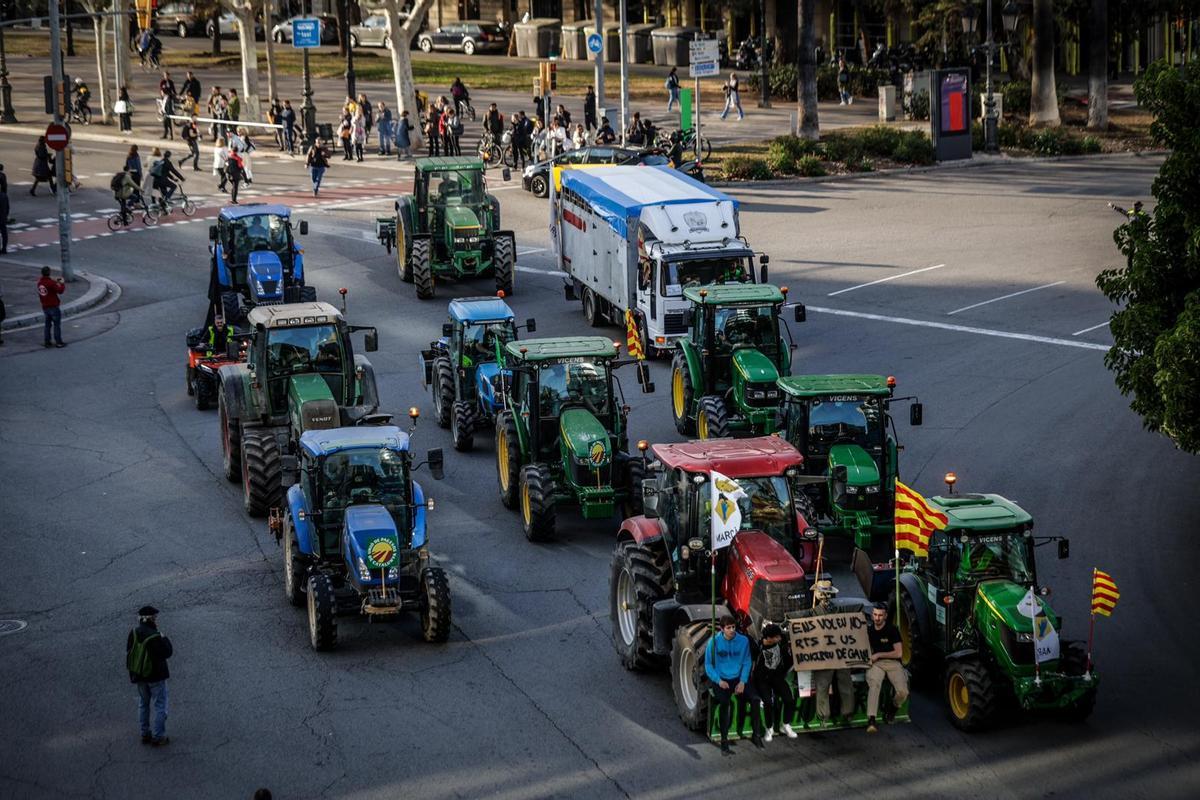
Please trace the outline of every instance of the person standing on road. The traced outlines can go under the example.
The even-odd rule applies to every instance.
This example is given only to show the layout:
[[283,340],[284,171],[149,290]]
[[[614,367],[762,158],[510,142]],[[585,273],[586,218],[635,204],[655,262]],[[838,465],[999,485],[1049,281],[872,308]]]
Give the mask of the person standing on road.
[[706,649],[704,666],[707,677],[711,683],[719,719],[722,754],[731,754],[728,742],[728,735],[732,720],[733,702],[748,702],[751,708],[752,728],[752,742],[759,748],[764,747],[760,730],[761,720],[756,707],[757,697],[749,683],[752,664],[749,639],[738,631],[734,618],[727,614],[720,619],[717,633],[710,638]]
[[491,135],[496,145],[499,146],[502,140],[504,128],[504,115],[499,112],[497,104],[493,102],[489,104],[489,108],[485,116],[484,123],[485,128]]
[[168,94],[174,97],[177,93],[176,87],[174,81],[169,77],[169,72],[164,70],[159,83],[159,88],[160,94]]
[[426,115],[426,124],[423,132],[426,138],[428,156],[436,156],[440,155],[440,145],[441,141],[440,122],[441,114],[438,102],[432,102]]
[[[138,609],[138,625],[128,634],[126,646],[127,668],[131,682],[136,686],[138,694],[139,725],[142,743],[157,746],[167,745],[170,741],[165,729],[168,712],[168,698],[167,681],[169,677],[168,659],[173,656],[173,647],[169,639],[159,631],[156,620],[159,610],[148,605]],[[152,707],[154,712],[152,724],[150,714]]]
[[239,126],[236,131],[236,135],[230,138],[230,149],[237,152],[241,158],[245,182],[249,184],[253,183],[253,172],[250,154],[257,149],[251,139],[248,129],[243,126]]
[[391,111],[384,102],[380,101],[377,105],[376,114],[376,126],[378,130],[378,155],[390,157],[392,153],[393,139],[393,120]]
[[140,187],[142,183],[143,175],[143,168],[141,159],[138,150],[138,146],[135,144],[130,146],[123,167]]
[[225,138],[218,138],[214,144],[212,167],[212,174],[218,178],[219,184],[218,188],[222,192],[227,191],[227,177],[226,166],[228,158],[228,152]]
[[311,178],[313,195],[314,197],[318,196],[321,183],[325,172],[329,165],[328,160],[323,149],[319,143],[314,142],[307,153],[306,160],[306,165],[309,169]]
[[677,68],[673,66],[668,75],[665,82],[665,87],[668,93],[667,112],[670,113],[675,105],[680,102],[680,84],[677,72]]
[[289,155],[294,155],[296,141],[295,139],[297,118],[294,109],[292,108],[290,100],[284,100],[282,109],[279,118],[279,123],[283,125],[283,138],[286,149]]
[[358,111],[362,114],[365,132],[364,145],[368,142],[374,123],[372,106],[365,93],[359,93],[357,100]]
[[229,183],[229,187],[231,198],[231,204],[235,205],[238,204],[237,197],[241,182],[244,178],[244,174],[242,158],[238,153],[231,150],[225,166],[227,179]]
[[193,117],[185,122],[181,129],[181,137],[187,145],[189,149],[189,154],[181,159],[179,166],[182,167],[191,159],[193,166],[193,171],[199,171],[199,163],[200,153],[199,144],[200,134],[196,122],[196,117]]
[[240,120],[241,102],[235,87],[229,90],[228,105],[228,118],[235,122]]
[[[42,266],[41,271],[41,276],[37,284],[37,290],[44,317],[44,347],[48,348],[53,347],[61,348],[66,346],[62,339],[60,297],[65,291],[66,287],[63,278],[52,279],[50,266]],[[53,330],[53,344],[50,338]]]
[[163,134],[159,137],[162,139],[174,139],[174,123],[171,117],[175,112],[174,99],[173,94],[169,93],[164,90],[160,95],[160,103],[162,114]]
[[397,121],[395,131],[395,142],[397,153],[397,160],[401,160],[407,158],[411,158],[411,131],[415,130],[409,119],[409,112],[404,110]]
[[744,120],[744,113],[740,101],[739,81],[735,72],[731,72],[727,81],[723,86],[723,90],[725,94],[725,106],[719,118],[725,119],[731,109],[736,108],[738,115],[738,121]]
[[447,122],[447,129],[450,139],[450,143],[454,156],[462,156],[461,145],[461,138],[464,132],[464,126],[462,115],[452,109]]
[[352,121],[352,117],[348,112],[341,117],[338,128],[338,137],[341,143],[343,151],[343,161],[353,160],[352,130],[353,128]]
[[201,85],[198,79],[194,75],[192,71],[188,70],[185,76],[185,80],[183,84],[183,92],[198,106],[201,99]]
[[53,167],[48,146],[47,147],[45,136],[39,136],[34,149],[34,161],[32,169],[33,184],[30,189],[30,196],[36,196],[36,189],[41,182],[47,182],[53,194],[57,190]]
[[352,122],[352,128],[351,135],[353,146],[355,159],[358,163],[363,161],[364,146],[367,140],[367,126],[364,108],[361,104],[353,115]]
[[883,603],[877,603],[872,610],[872,623],[867,630],[871,648],[870,665],[866,673],[868,689],[867,712],[868,718],[867,733],[877,733],[876,717],[882,684],[885,678],[890,682],[894,690],[894,706],[885,711],[885,722],[889,722],[894,715],[894,709],[899,709],[906,701],[909,693],[907,675],[901,662],[903,649],[900,633],[894,624],[888,620],[887,608]]
[[[8,221],[10,210],[10,204],[8,194],[8,188],[7,177],[4,172],[3,164],[0,164],[0,254],[6,254],[8,246]],[[0,310],[2,310],[2,303],[0,303]],[[0,315],[0,320],[2,320],[2,315]]]
[[584,102],[584,123],[586,131],[590,133],[594,129],[598,128],[597,119],[597,101],[593,86],[588,86]]
[[844,56],[840,56],[838,61],[837,82],[840,100],[839,105],[849,105],[853,103],[853,98],[849,90],[849,79],[850,77],[849,68]]
[[121,86],[119,92],[117,101],[114,105],[114,112],[119,116],[119,130],[122,132],[131,132],[132,128],[131,120],[133,108],[127,86]]
[[[267,122],[273,125],[279,125],[282,108],[281,104],[277,98],[272,98],[266,112]],[[277,147],[280,151],[284,151],[283,136],[282,128],[273,128],[274,139]]]
[[[761,644],[757,649],[751,673],[751,683],[763,703],[766,722],[765,741],[770,742],[775,734],[786,734],[788,738],[798,738],[790,724],[795,711],[795,702],[787,680],[793,665],[790,649],[783,636],[783,632],[779,625],[770,622],[762,629]],[[757,716],[757,708],[752,708],[751,713]]]

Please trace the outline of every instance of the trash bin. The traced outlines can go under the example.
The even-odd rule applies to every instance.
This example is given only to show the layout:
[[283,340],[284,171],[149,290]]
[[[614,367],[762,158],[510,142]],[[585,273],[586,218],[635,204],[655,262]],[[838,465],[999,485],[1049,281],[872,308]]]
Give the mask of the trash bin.
[[653,30],[651,34],[654,64],[662,66],[689,66],[689,44],[695,37],[698,29],[691,27],[666,27]]
[[629,63],[649,64],[654,62],[653,49],[651,41],[651,33],[657,26],[653,24],[636,24],[627,26],[627,40],[626,44]]
[[[620,38],[619,29],[615,23],[604,28],[604,48],[603,57],[605,62],[618,63],[620,60]],[[594,24],[589,24],[584,27],[585,41],[586,48],[586,38],[596,31]]]
[[553,54],[557,55],[560,51],[561,20],[554,18],[537,18],[514,25],[514,33],[517,38],[517,56],[527,58],[546,58]]
[[585,31],[586,23],[580,22],[562,24],[561,33],[562,52],[561,57],[565,60],[588,60],[591,56],[587,49]]

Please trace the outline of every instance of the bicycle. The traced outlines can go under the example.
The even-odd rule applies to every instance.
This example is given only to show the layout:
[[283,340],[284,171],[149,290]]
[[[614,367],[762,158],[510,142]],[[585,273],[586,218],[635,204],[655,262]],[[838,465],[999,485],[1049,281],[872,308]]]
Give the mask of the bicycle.
[[[684,152],[691,152],[695,150],[695,132],[694,129],[677,133],[660,131],[655,138],[654,147],[661,150],[669,152],[674,145],[671,135],[677,135],[682,139],[680,143]],[[702,136],[700,140],[700,154],[701,160],[706,161],[711,160],[712,150],[711,140]]]
[[485,164],[485,168],[501,164],[511,167],[516,167],[512,145],[512,134],[510,130],[505,130],[502,135],[501,142],[497,143],[491,131],[485,128],[482,134],[478,147],[478,155]]
[[192,217],[195,213],[198,206],[184,192],[181,187],[177,187],[175,194],[168,200],[164,200],[161,196],[151,203],[145,212],[151,221],[146,224],[155,224],[161,216],[168,216],[173,209],[181,209],[185,216]]
[[456,103],[456,112],[460,118],[468,116],[471,121],[475,121],[476,117],[476,111],[473,106],[471,106],[467,100],[459,99]]
[[109,230],[114,232],[123,227],[132,226],[134,219],[134,212],[138,210],[142,212],[141,218],[144,225],[151,226],[157,223],[159,217],[150,215],[150,210],[143,198],[139,197],[139,203],[135,204],[131,202],[124,211],[118,211],[109,216],[107,223]]
[[88,125],[90,125],[92,114],[90,107],[86,104],[82,104],[78,102],[73,102],[68,112],[67,124],[71,124],[77,122]]

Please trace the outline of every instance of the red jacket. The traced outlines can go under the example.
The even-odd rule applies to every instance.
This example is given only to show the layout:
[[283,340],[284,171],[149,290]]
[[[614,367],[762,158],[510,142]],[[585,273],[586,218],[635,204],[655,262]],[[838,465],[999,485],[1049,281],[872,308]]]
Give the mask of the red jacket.
[[59,296],[65,292],[65,284],[59,281],[49,277],[43,277],[38,280],[37,288],[40,301],[43,309],[56,308],[60,306],[60,301]]

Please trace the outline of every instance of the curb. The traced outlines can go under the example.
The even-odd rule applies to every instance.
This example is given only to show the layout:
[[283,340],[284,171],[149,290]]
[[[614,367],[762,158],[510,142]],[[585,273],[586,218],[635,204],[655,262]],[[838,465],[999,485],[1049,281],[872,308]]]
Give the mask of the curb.
[[[81,270],[77,272],[89,281],[89,290],[81,297],[61,305],[63,319],[81,315],[99,306],[119,299],[123,291],[116,282],[104,277]],[[0,325],[0,329],[6,332],[37,327],[42,324],[43,316],[39,311],[6,318]]]

